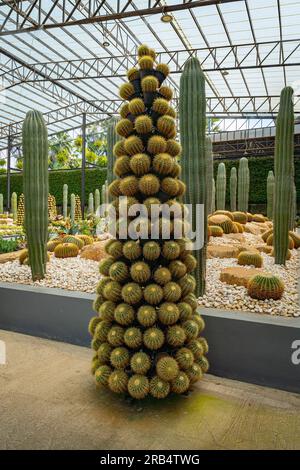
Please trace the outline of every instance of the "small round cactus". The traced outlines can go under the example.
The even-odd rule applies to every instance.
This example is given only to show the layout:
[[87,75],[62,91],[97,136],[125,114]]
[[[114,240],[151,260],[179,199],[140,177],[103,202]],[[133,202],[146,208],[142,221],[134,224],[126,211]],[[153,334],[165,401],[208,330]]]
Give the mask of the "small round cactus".
[[74,257],[78,256],[79,250],[78,246],[76,244],[72,243],[61,243],[55,247],[54,252],[55,257],[59,258],[63,258]]
[[241,265],[252,265],[258,268],[261,268],[263,264],[263,259],[260,253],[252,251],[242,251],[238,256],[238,264]]
[[278,277],[271,274],[257,274],[249,280],[248,285],[248,295],[253,298],[261,300],[271,299],[278,300],[282,297],[284,290],[284,285],[282,281]]

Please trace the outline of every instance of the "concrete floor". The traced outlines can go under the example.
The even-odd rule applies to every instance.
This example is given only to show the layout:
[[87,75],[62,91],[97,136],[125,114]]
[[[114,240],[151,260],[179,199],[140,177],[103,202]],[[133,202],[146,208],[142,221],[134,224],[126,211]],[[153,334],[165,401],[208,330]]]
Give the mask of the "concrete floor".
[[182,449],[300,449],[300,396],[289,393],[210,376],[206,377],[188,397],[174,397],[166,401],[147,400],[140,405],[96,388],[89,370],[91,353],[88,349],[0,330],[0,339],[6,342],[7,365],[0,365],[0,449],[96,449],[100,450],[127,449],[171,450]]

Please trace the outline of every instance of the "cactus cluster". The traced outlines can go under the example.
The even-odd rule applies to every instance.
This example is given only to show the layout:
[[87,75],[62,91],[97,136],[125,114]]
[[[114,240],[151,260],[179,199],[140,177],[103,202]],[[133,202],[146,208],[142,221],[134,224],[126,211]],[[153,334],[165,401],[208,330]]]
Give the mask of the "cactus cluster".
[[49,220],[55,219],[57,216],[57,212],[56,199],[54,195],[49,194],[48,197],[48,216]]
[[[149,394],[156,398],[165,398],[171,393],[185,393],[209,366],[204,356],[207,352],[206,342],[200,337],[205,324],[196,310],[197,300],[194,294],[196,281],[190,273],[195,269],[196,261],[185,239],[162,238],[161,231],[165,223],[161,213],[151,222],[159,228],[159,238],[151,241],[136,231],[136,237],[121,239],[117,232],[117,238],[108,240],[105,247],[108,256],[100,262],[99,271],[102,276],[97,287],[97,297],[93,306],[97,316],[91,319],[89,330],[92,336],[92,347],[96,353],[93,359],[91,368],[97,384],[107,387],[115,393],[126,393],[136,399],[142,399]],[[141,46],[138,51],[139,66],[128,72],[129,82],[121,86],[120,96],[129,101],[128,106],[122,107],[123,119],[131,120],[133,126],[125,124],[127,136],[114,147],[115,159],[123,158],[122,164],[118,165],[117,178],[109,185],[113,208],[122,204],[119,196],[127,196],[129,204],[136,202],[145,203],[145,207],[150,211],[154,204],[165,202],[170,204],[184,193],[185,187],[178,178],[180,169],[177,158],[181,150],[180,146],[174,139],[176,132],[175,123],[169,102],[172,97],[172,91],[162,84],[169,68],[160,63],[154,69],[155,53],[147,46]],[[146,227],[147,234],[151,223],[148,218],[138,223]],[[123,222],[117,214],[117,228]],[[126,164],[126,174],[120,167]]]
[[22,193],[19,198],[18,206],[17,211],[17,225],[18,225],[22,226],[24,222],[25,210],[24,198],[24,194]]

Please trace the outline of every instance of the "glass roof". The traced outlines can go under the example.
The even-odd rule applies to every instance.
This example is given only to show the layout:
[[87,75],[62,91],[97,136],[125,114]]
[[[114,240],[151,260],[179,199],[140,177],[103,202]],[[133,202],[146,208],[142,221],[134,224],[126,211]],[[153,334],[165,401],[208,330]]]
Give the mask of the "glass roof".
[[[178,92],[180,72],[187,58],[192,54],[197,55],[201,62],[207,78],[207,104],[208,116],[222,118],[224,125],[231,125],[236,118],[263,120],[267,123],[272,122],[278,109],[280,91],[286,84],[295,88],[295,112],[300,114],[300,42],[299,38],[300,0],[234,0],[223,3],[203,0],[204,5],[195,7],[199,2],[185,0],[137,1],[119,0],[107,1],[93,0],[30,0],[24,1],[0,0],[0,150],[7,147],[7,137],[20,133],[20,125],[28,109],[35,108],[44,113],[48,124],[49,134],[78,127],[82,121],[82,114],[86,111],[88,123],[103,119],[116,112],[119,106],[118,87],[125,79],[126,69],[135,63],[136,48],[141,43],[147,43],[159,53],[158,60],[167,61],[171,69],[170,82]],[[133,12],[149,8],[149,3],[153,8],[185,5],[185,9],[171,11],[174,20],[170,23],[160,21],[161,13],[132,16]],[[105,21],[70,25],[76,20],[82,21],[94,15],[106,17]],[[125,17],[109,19],[115,13],[125,13]],[[17,4],[24,15],[17,15]],[[110,45],[104,46],[106,40]]]

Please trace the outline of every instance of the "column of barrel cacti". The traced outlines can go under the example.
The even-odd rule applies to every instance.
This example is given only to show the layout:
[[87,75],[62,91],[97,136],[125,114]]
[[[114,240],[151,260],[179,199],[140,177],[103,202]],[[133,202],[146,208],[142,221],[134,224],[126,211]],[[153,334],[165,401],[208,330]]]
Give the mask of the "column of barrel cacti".
[[[120,95],[126,102],[121,109],[121,119],[115,128],[123,139],[116,143],[114,150],[115,161],[114,170],[116,177],[110,185],[109,190],[114,199],[112,203],[118,214],[116,225],[119,230],[124,223],[119,213],[124,210],[122,195],[127,197],[126,210],[136,203],[142,203],[146,209],[145,217],[137,223],[138,229],[125,239],[120,239],[120,232],[106,244],[107,258],[101,261],[99,268],[101,274],[94,306],[97,316],[92,318],[89,325],[94,353],[92,368],[96,383],[118,393],[125,393],[136,399],[141,399],[149,395],[159,399],[167,397],[171,393],[184,393],[208,370],[208,362],[205,355],[208,351],[208,345],[202,334],[204,323],[200,315],[196,312],[197,300],[194,294],[195,280],[191,273],[195,268],[196,261],[185,239],[175,239],[173,231],[175,226],[182,223],[181,218],[173,218],[171,222],[171,233],[167,240],[162,238],[162,230],[168,221],[160,212],[155,220],[148,218],[151,209],[163,203],[175,206],[181,215],[184,206],[175,200],[185,192],[185,186],[179,178],[181,165],[176,161],[182,147],[176,142],[175,111],[170,105],[173,90],[162,84],[169,72],[168,65],[156,63],[154,50],[144,45],[138,48],[138,66],[128,71],[128,82],[121,86]],[[148,234],[150,228],[158,228],[158,239],[148,239],[137,231],[143,227]]]

